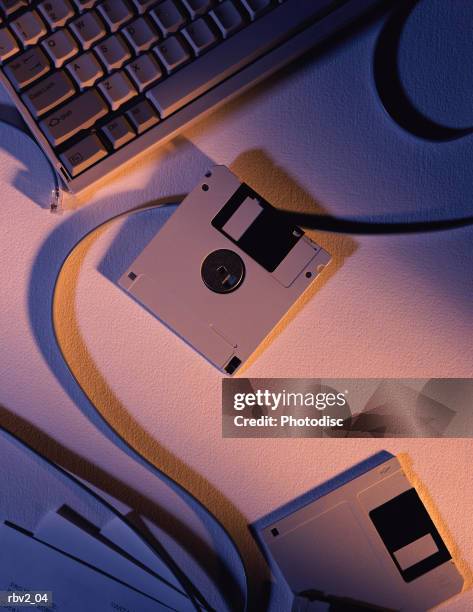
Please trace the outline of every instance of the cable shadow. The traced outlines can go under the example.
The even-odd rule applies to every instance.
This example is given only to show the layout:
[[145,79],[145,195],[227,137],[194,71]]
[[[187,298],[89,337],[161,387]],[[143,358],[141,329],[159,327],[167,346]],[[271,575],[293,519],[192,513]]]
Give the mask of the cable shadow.
[[[42,208],[49,208],[51,199],[51,193],[56,184],[56,178],[52,168],[43,152],[30,133],[28,127],[15,107],[8,104],[0,103],[0,129],[10,128],[12,132],[12,138],[0,138],[0,148],[21,163],[24,168],[18,169],[13,180],[13,186],[22,194]],[[47,170],[49,174],[49,183],[39,179],[40,171]],[[27,147],[16,138],[25,138],[32,145]],[[33,162],[32,151],[36,151],[39,161]]]
[[[226,589],[221,592],[231,609],[239,610],[244,608],[245,594],[232,571],[227,559],[224,559],[220,540],[227,528],[241,547],[248,551],[255,547],[248,536],[246,519],[221,492],[205,478],[155,439],[131,413],[115,394],[95,363],[82,336],[74,305],[78,279],[82,265],[90,249],[102,232],[90,237],[78,247],[73,259],[69,260],[57,285],[54,312],[55,330],[59,344],[74,377],[88,398],[93,398],[94,406],[105,422],[110,424],[116,434],[133,449],[137,450],[143,458],[181,486],[186,488],[191,495],[200,500],[204,498],[212,509],[212,513],[219,521],[220,534],[211,534],[219,551],[219,569],[209,574],[214,584]],[[180,543],[198,563],[209,571],[207,551],[200,549],[188,549],[188,541],[179,534]],[[264,568],[247,574],[253,579],[260,575]],[[255,555],[248,554],[248,563],[254,565]],[[197,503],[195,499],[189,501],[193,505]],[[182,491],[182,498],[188,492]],[[222,524],[225,528],[222,534]]]
[[[165,508],[160,506],[137,490],[120,480],[63,445],[28,421],[4,407],[0,406],[0,426],[14,436],[40,456],[68,471],[134,509],[137,515],[144,516],[162,527],[171,537],[177,541],[184,537],[189,544],[190,549],[205,550],[208,556],[207,565],[211,567],[215,554],[201,538],[180,521]],[[174,573],[187,588],[193,591],[203,600],[203,596],[189,580],[167,552],[157,541],[144,537],[172,569]]]
[[[185,481],[188,489],[207,490],[210,486],[204,479],[157,442],[142,428],[128,411],[116,398],[92,360],[81,337],[74,314],[73,306],[68,301],[65,311],[60,313],[59,317],[66,317],[66,325],[70,334],[74,339],[73,346],[86,372],[87,379],[93,381],[94,391],[88,395],[92,397],[98,411],[98,416],[105,420],[100,429],[103,433],[105,423],[114,429],[122,439],[129,442],[142,455],[155,466],[177,480],[177,474],[180,473],[180,482]],[[174,521],[163,511],[158,514],[154,513],[160,527],[170,530],[179,543],[209,576],[215,584],[222,588],[229,601],[243,602],[245,597],[241,590],[225,560],[219,559],[217,573],[213,561],[215,557],[197,536]],[[180,495],[188,504],[192,504],[192,500],[186,499],[187,495],[183,491]],[[227,509],[229,503],[222,499],[220,506]],[[74,278],[70,286],[73,295],[76,287]],[[212,494],[213,499],[221,497],[215,490]],[[81,375],[78,375],[82,387],[84,384]],[[73,372],[77,377],[77,370]],[[64,385],[64,378],[60,381]]]
[[[231,167],[240,179],[244,180],[276,206],[297,210],[324,213],[324,209],[291,175],[276,165],[265,151],[259,149],[245,152],[236,158]],[[98,266],[99,271],[110,281],[116,282],[131,263],[158,231],[170,214],[168,210],[144,212],[127,219],[121,226]],[[250,364],[272,342],[279,332],[311,298],[317,290],[329,280],[358,247],[353,239],[331,233],[316,232],[316,240],[333,255],[333,262],[323,277],[286,316],[251,359]],[[251,576],[258,576],[260,596],[263,592],[260,588],[265,584],[266,598],[270,596],[269,580],[264,578],[265,568],[257,563],[253,565],[253,569],[249,572]],[[252,543],[241,530],[246,530],[246,522],[239,520],[239,539],[248,550],[247,558],[256,559]],[[115,423],[127,418],[123,407],[117,408],[114,397],[112,417]],[[89,369],[88,373],[84,370],[79,379],[97,378],[99,372]],[[112,392],[108,387],[99,392],[95,391],[95,396],[108,397]],[[78,328],[71,332],[76,339],[75,344],[77,349]],[[80,354],[87,349],[80,340]],[[146,432],[140,431],[140,440],[144,439]],[[70,304],[68,310],[72,311],[74,305]],[[80,268],[80,261],[74,268]],[[83,262],[84,254],[79,257]],[[67,326],[71,327],[70,318]],[[136,423],[129,426],[135,428]],[[171,467],[166,466],[166,472]]]
[[[257,609],[265,609],[266,603],[261,594],[261,587],[268,570],[248,530],[246,519],[217,488],[151,437],[114,395],[90,356],[80,334],[74,312],[74,300],[70,301],[75,289],[79,269],[87,248],[75,262],[73,278],[63,287],[65,293],[55,314],[64,319],[67,334],[74,337],[72,345],[78,352],[71,359],[79,359],[81,371],[87,378],[86,383],[81,376],[81,384],[89,389],[92,383],[94,406],[84,395],[67,366],[57,345],[51,318],[52,308],[52,287],[71,246],[75,244],[91,229],[99,225],[118,212],[112,196],[89,207],[82,208],[66,218],[48,237],[38,253],[31,272],[28,296],[28,305],[30,324],[39,349],[53,375],[69,397],[89,421],[104,435],[129,456],[156,476],[155,467],[163,473],[157,475],[193,512],[207,528],[218,550],[232,550],[233,566],[228,565],[228,559],[215,559],[191,528],[184,528],[160,509],[152,508],[149,501],[136,499],[137,492],[127,492],[120,497],[134,496],[137,508],[143,503],[147,513],[170,533],[221,590],[221,595],[232,610],[243,610],[246,597],[242,585],[249,575],[248,594],[250,605]],[[94,479],[103,490],[120,489],[120,482],[108,487],[105,475],[94,476],[94,470],[89,466],[81,469],[88,480]],[[239,556],[240,552],[232,546],[227,530],[243,552],[246,571]],[[161,199],[162,203],[179,200],[184,196],[175,195]],[[134,199],[140,202],[147,187],[143,186]],[[208,499],[213,516],[209,520],[205,503]],[[59,462],[62,450],[57,450],[54,456]],[[104,270],[110,269],[111,261],[104,263]],[[149,232],[155,231],[158,225],[150,225]],[[120,499],[119,491],[115,490],[113,496]],[[213,164],[206,157],[206,168]],[[132,191],[128,200],[134,201]],[[195,496],[203,506],[197,504]]]
[[414,8],[419,4],[420,0],[403,0],[398,5],[384,26],[379,36],[374,53],[373,66],[375,84],[380,100],[388,114],[401,128],[422,139],[434,142],[446,142],[458,139],[473,133],[473,128],[458,129],[444,126],[431,120],[418,110],[412,103],[402,83],[399,71],[398,56],[400,42],[404,27]]

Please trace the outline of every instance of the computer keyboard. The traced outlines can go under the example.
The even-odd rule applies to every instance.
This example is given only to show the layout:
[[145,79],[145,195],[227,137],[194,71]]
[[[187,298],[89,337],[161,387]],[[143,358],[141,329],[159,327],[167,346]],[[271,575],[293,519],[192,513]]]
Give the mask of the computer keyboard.
[[53,153],[67,180],[73,179],[169,118],[181,109],[270,51],[307,26],[346,4],[375,4],[373,0],[44,0],[0,0],[0,60],[3,72],[24,114],[27,108],[29,124],[49,153]]

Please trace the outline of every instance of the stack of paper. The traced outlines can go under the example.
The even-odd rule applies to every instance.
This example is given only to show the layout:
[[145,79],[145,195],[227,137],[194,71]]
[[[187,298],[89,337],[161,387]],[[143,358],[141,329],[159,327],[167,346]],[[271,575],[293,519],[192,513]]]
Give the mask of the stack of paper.
[[[0,430],[0,455],[2,459],[2,487],[0,497],[0,591],[16,595],[27,592],[42,592],[52,594],[52,602],[38,601],[32,609],[74,612],[116,610],[120,612],[152,612],[164,610],[183,612],[208,609],[189,588],[173,565],[163,558],[133,529],[124,516],[109,503],[102,503],[97,495],[40,457],[4,430]],[[47,488],[49,509],[41,503],[35,501],[34,492],[25,485],[28,481]],[[3,609],[15,612],[25,610],[20,599],[12,597]]]

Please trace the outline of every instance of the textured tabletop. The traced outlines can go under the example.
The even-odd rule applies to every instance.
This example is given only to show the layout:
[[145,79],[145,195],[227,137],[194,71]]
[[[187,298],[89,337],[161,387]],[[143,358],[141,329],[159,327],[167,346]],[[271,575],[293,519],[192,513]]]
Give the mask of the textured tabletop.
[[[62,363],[54,345],[48,313],[56,268],[79,237],[107,217],[155,198],[175,198],[191,189],[211,164],[225,164],[275,205],[354,216],[386,215],[387,219],[441,218],[471,214],[473,140],[471,102],[449,104],[449,91],[456,91],[455,100],[473,93],[473,79],[457,65],[471,45],[472,16],[468,15],[470,38],[452,37],[453,24],[442,16],[441,0],[421,2],[402,30],[399,74],[411,101],[436,125],[446,125],[454,131],[447,139],[433,133],[415,134],[395,122],[382,104],[376,85],[375,51],[385,19],[380,19],[320,55],[315,54],[195,124],[178,138],[90,193],[85,203],[66,197],[66,212],[55,216],[38,206],[39,191],[46,189],[47,165],[24,135],[12,135],[0,126],[0,177],[2,189],[0,244],[3,290],[0,294],[0,404],[10,413],[48,434],[66,448],[92,463],[149,503],[181,511],[173,501],[163,502],[163,493],[155,477],[121,450],[104,430]],[[406,454],[467,563],[473,564],[471,441],[465,440],[313,440],[309,439],[225,440],[221,438],[221,375],[116,286],[115,281],[173,210],[146,212],[115,224],[88,246],[74,277],[75,306],[68,309],[71,325],[69,352],[84,347],[125,411],[110,416],[134,426],[137,447],[152,440],[157,462],[193,491],[242,538],[244,553],[253,554],[243,526],[380,449]],[[435,234],[387,237],[347,237],[316,233],[314,238],[334,255],[335,265],[311,297],[285,325],[243,373],[249,377],[471,377],[473,373],[473,227]],[[472,590],[443,608],[462,611],[473,607]],[[439,58],[422,69],[427,41],[431,42]]]

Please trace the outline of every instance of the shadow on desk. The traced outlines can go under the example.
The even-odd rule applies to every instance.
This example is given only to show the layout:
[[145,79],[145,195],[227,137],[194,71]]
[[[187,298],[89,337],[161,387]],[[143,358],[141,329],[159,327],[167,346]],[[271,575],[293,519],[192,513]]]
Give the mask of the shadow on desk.
[[14,160],[14,174],[12,182],[17,191],[24,195],[42,208],[49,209],[51,202],[51,195],[57,181],[52,168],[43,152],[30,135],[29,131],[15,107],[8,104],[0,103],[0,151],[6,152],[8,157],[2,160],[2,173],[9,158]]
[[[53,310],[52,295],[57,275],[72,246],[91,230],[118,213],[115,198],[111,197],[79,210],[64,220],[48,238],[39,252],[32,270],[29,294],[29,309],[31,325],[38,345],[51,372],[74,403],[94,426],[119,448],[152,473],[164,487],[186,505],[186,514],[205,525],[210,541],[216,543],[213,550],[188,526],[172,513],[172,506],[163,509],[122,483],[112,479],[100,469],[37,432],[29,434],[31,441],[35,440],[40,452],[122,501],[174,538],[186,553],[218,588],[229,609],[241,610],[246,599],[244,569],[249,577],[249,599],[260,609],[266,609],[266,594],[261,592],[261,585],[269,581],[267,568],[248,530],[246,519],[220,491],[191,467],[153,438],[116,397],[91,357],[81,336],[74,310],[74,299],[77,277],[82,261],[93,242],[89,241],[74,260],[72,277],[62,287],[68,299],[60,299],[55,315],[63,321],[68,338],[67,359],[71,360],[72,370],[68,368],[59,349],[51,318]],[[196,183],[212,163],[188,142],[180,141],[176,146],[184,164],[187,155],[201,160],[201,174],[194,179]],[[130,199],[141,203],[148,188],[144,186],[122,205],[125,213],[130,207]],[[246,568],[242,567],[228,535],[227,530],[243,552]],[[113,257],[103,265],[106,272],[114,269],[114,262],[124,262],[120,257]],[[168,171],[164,159],[158,167],[157,173]],[[151,228],[157,231],[164,220],[160,216],[160,221]],[[176,196],[161,198],[162,202],[176,200]],[[25,424],[16,427],[28,431]],[[77,384],[78,379],[86,396]]]
[[132,509],[126,517],[154,550],[160,555],[188,589],[199,595],[201,599],[206,600],[205,593],[200,593],[198,588],[176,563],[171,555],[156,538],[147,526],[148,521],[157,526],[171,538],[186,548],[187,552],[196,558],[203,569],[212,580],[218,578],[218,587],[228,595],[229,609],[240,610],[245,596],[240,592],[232,571],[222,559],[216,559],[214,550],[189,527],[166,509],[144,495],[136,489],[119,480],[81,456],[62,445],[34,425],[5,408],[0,407],[0,426],[20,440],[38,454],[87,482]]

